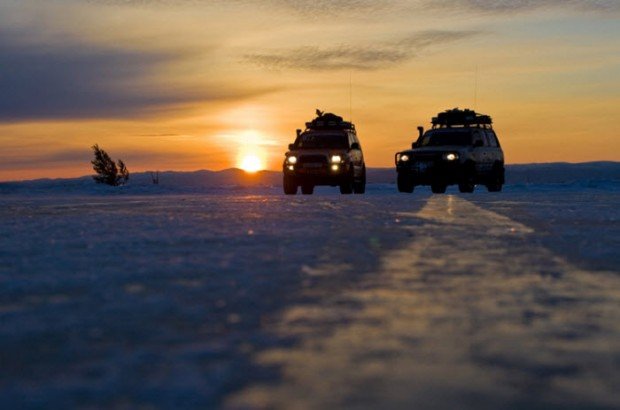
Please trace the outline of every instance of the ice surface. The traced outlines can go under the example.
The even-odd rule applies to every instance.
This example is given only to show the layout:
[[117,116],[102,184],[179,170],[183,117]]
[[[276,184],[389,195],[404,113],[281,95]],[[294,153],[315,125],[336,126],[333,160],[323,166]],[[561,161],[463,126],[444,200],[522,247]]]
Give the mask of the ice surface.
[[614,388],[620,384],[620,277],[618,269],[620,194],[616,181],[579,181],[567,184],[511,184],[503,193],[461,195],[451,186],[447,195],[430,195],[429,189],[417,189],[413,195],[397,194],[393,185],[370,184],[367,196],[340,196],[330,188],[320,188],[314,196],[283,197],[279,187],[185,190],[148,186],[114,190],[104,187],[40,189],[37,193],[3,187],[0,203],[0,408],[49,407],[262,408],[323,408],[330,407],[389,408],[619,408],[620,398]]

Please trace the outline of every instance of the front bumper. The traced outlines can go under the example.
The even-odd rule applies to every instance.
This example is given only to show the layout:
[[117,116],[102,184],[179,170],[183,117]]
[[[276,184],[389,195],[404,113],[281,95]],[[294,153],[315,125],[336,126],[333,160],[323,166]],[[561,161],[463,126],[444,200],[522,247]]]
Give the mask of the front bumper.
[[351,165],[347,163],[329,164],[314,165],[302,164],[294,164],[294,165],[285,163],[283,166],[283,175],[293,178],[299,183],[308,182],[314,185],[338,185],[341,183],[350,179],[351,171]]

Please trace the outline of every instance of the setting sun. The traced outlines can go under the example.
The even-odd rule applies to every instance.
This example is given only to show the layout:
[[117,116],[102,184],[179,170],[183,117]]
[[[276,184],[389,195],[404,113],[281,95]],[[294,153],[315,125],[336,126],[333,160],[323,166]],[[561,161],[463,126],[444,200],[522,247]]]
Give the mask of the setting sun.
[[250,154],[243,156],[238,167],[245,171],[252,173],[264,169],[263,163],[259,157],[253,154]]

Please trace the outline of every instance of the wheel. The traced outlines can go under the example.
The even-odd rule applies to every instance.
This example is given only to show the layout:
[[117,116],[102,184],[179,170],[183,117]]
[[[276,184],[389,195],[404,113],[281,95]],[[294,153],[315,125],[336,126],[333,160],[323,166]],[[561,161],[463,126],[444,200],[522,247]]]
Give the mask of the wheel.
[[356,194],[363,194],[365,193],[366,179],[366,170],[364,166],[362,176],[358,181],[354,181],[353,184],[353,192]]
[[340,184],[339,188],[341,194],[351,194],[353,191],[353,181],[349,180],[346,181]]
[[490,183],[486,185],[488,192],[499,192],[502,190],[502,186],[504,186],[500,183]]
[[294,195],[297,193],[297,189],[298,187],[296,182],[292,177],[288,176],[284,176],[283,181],[283,189],[285,194],[288,195]]
[[363,181],[355,182],[353,184],[353,192],[356,194],[364,194],[365,192],[365,181],[361,180]]
[[398,173],[397,179],[397,183],[398,191],[401,192],[408,193],[412,193],[414,190],[414,184],[412,178],[408,175],[404,173]]
[[474,192],[475,186],[475,169],[473,165],[469,165],[465,169],[461,180],[459,181],[458,185],[460,193],[470,193]]
[[462,182],[458,184],[459,190],[462,193],[470,193],[474,192],[475,186],[476,185],[472,183]]
[[442,183],[435,183],[431,184],[431,189],[433,193],[438,194],[442,194],[446,192],[447,186],[446,184]]
[[284,193],[287,195],[295,195],[297,192],[297,183],[294,178],[287,175],[284,175],[284,179],[282,182],[282,186],[284,189]]
[[303,185],[302,184],[301,189],[302,194],[307,195],[311,195],[313,194],[314,186],[312,185]]
[[495,165],[491,174],[489,181],[486,185],[488,192],[500,192],[502,189],[504,178],[504,168],[500,165]]

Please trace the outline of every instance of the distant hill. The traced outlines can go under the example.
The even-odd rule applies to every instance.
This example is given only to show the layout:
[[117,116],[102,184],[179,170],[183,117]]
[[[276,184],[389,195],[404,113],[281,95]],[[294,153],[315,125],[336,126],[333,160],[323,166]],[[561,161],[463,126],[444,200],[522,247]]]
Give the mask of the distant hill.
[[[585,163],[556,163],[522,164],[506,165],[506,184],[551,183],[569,183],[583,181],[620,181],[620,162],[589,162]],[[396,173],[394,168],[376,168],[368,170],[368,181],[372,183],[395,183]]]
[[[202,170],[190,172],[169,171],[159,172],[159,180],[161,185],[172,185],[184,187],[210,187],[214,186],[221,187],[239,186],[243,187],[254,186],[269,186],[276,185],[281,183],[281,173],[273,171],[261,171],[251,174],[236,168],[219,171]],[[131,175],[131,183],[152,185],[151,175],[148,171],[147,173],[136,173]]]
[[506,171],[506,184],[512,184],[545,183],[567,183],[583,181],[620,181],[620,162],[589,162],[585,163],[556,163],[522,164],[508,165]]
[[[164,171],[159,173],[160,183],[154,191],[150,172],[131,173],[129,185],[121,189],[129,189],[133,192],[191,191],[203,191],[211,189],[257,187],[280,187],[282,179],[281,171],[262,171],[252,174],[247,173],[239,169],[233,168],[220,171],[201,170],[190,172]],[[576,182],[601,181],[613,181],[620,182],[620,162],[590,162],[573,164],[567,163],[554,163],[511,165],[506,166],[506,184],[566,184]],[[103,192],[113,188],[95,184],[90,175],[78,178],[68,179],[44,179],[25,181],[0,183],[0,194],[17,192],[21,193],[58,191],[77,193]],[[386,184],[395,183],[396,173],[394,168],[368,168],[367,179],[369,184]]]

